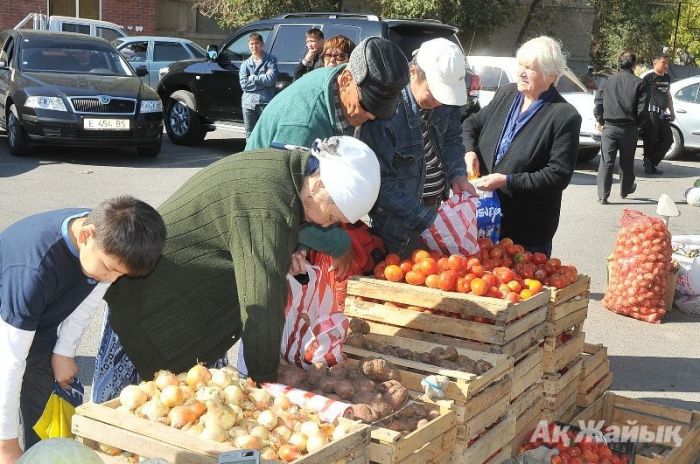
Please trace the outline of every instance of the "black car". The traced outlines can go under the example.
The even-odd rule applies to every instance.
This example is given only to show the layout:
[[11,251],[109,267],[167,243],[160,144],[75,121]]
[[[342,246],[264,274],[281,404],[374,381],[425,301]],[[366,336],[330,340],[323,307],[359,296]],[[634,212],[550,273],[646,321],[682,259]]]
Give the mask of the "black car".
[[[240,87],[238,73],[241,62],[249,57],[248,36],[255,31],[263,37],[266,50],[277,58],[279,69],[277,91],[282,90],[292,82],[294,71],[305,52],[305,32],[312,27],[321,28],[326,38],[341,34],[346,36],[356,43],[368,37],[377,36],[386,38],[396,43],[410,61],[412,53],[426,40],[443,37],[459,44],[456,34],[456,28],[436,20],[401,20],[383,19],[370,15],[339,13],[301,13],[284,15],[250,23],[236,30],[220,47],[210,46],[208,50],[211,55],[209,59],[180,61],[162,69],[163,76],[158,86],[158,91],[165,106],[165,127],[170,138],[175,144],[194,145],[201,143],[207,132],[223,126],[242,132],[242,116],[241,103],[242,91]],[[473,73],[468,72],[466,83],[470,100],[463,110],[463,119],[472,112],[478,110],[478,96],[479,80]]]
[[73,146],[135,146],[140,156],[154,157],[159,153],[162,141],[163,117],[162,104],[157,93],[142,82],[137,74],[113,46],[103,39],[82,34],[17,30],[0,31],[0,126],[6,129],[10,152],[17,157],[27,154],[33,144]]

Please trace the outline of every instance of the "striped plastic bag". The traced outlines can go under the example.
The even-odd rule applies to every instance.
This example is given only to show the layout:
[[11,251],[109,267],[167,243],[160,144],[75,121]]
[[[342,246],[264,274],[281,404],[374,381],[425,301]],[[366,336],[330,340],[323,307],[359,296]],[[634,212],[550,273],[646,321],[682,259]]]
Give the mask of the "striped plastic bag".
[[428,249],[441,252],[446,255],[459,253],[465,256],[471,255],[479,251],[477,229],[476,211],[478,206],[479,198],[466,192],[463,192],[452,196],[439,206],[436,218],[433,223],[421,235],[421,239]]

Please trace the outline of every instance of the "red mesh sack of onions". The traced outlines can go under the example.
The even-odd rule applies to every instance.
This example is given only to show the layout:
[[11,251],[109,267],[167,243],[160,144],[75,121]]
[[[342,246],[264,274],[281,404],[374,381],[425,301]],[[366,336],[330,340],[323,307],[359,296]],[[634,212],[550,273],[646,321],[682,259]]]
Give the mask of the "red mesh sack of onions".
[[665,303],[666,281],[671,263],[671,237],[666,225],[661,219],[652,217],[635,210],[624,210],[611,263],[609,285],[602,302],[604,307],[614,312],[651,323],[660,323],[665,311]]

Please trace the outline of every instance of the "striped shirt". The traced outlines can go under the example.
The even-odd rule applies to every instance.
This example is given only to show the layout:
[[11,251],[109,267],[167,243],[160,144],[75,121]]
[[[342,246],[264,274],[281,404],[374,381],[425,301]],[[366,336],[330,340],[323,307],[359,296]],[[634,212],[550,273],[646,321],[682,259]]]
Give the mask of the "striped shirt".
[[438,204],[447,197],[447,184],[442,163],[438,155],[434,142],[430,128],[430,117],[433,111],[429,110],[421,109],[420,113],[426,165],[426,172],[423,193],[423,201],[427,204]]
[[353,136],[355,128],[348,123],[345,117],[341,104],[339,87],[337,82],[335,78],[331,84],[332,97],[334,105],[336,119],[336,126],[338,130],[344,135]]

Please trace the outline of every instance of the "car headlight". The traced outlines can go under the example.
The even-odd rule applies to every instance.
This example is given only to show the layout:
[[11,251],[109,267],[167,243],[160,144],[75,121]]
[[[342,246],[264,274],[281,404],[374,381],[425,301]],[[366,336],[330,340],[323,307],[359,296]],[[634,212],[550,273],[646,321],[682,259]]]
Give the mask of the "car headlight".
[[140,113],[147,113],[162,112],[163,110],[162,104],[160,100],[141,100]]
[[26,107],[38,109],[43,109],[59,111],[68,111],[61,97],[33,96],[31,96],[26,99],[25,105]]

